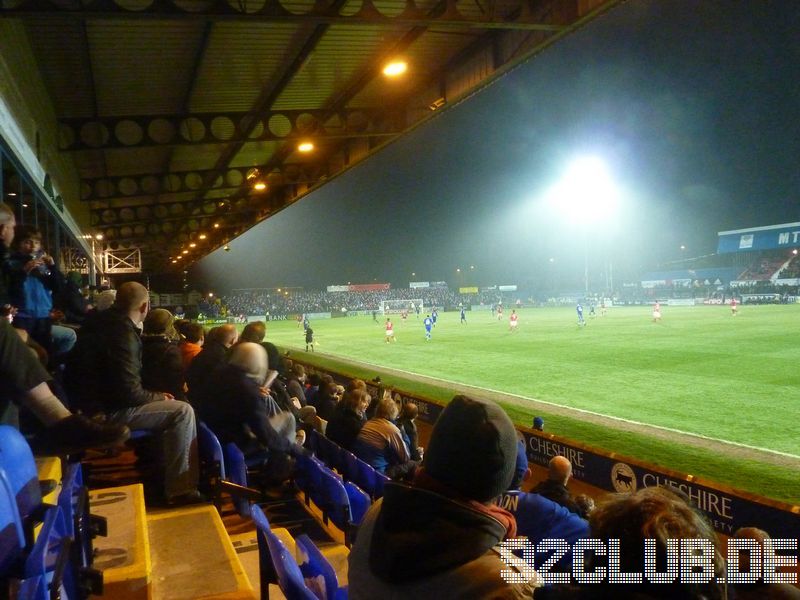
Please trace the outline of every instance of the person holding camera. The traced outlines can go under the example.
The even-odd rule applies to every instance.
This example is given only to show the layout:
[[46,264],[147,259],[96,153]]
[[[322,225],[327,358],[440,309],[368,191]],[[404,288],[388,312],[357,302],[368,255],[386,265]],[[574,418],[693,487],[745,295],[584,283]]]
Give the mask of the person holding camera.
[[42,237],[40,232],[34,229],[21,227],[16,234],[14,250],[3,267],[8,278],[10,303],[18,309],[13,322],[14,327],[26,330],[32,338],[49,352],[52,346],[51,332],[52,324],[50,314],[53,308],[52,293],[58,289],[61,277],[53,258],[42,249]]

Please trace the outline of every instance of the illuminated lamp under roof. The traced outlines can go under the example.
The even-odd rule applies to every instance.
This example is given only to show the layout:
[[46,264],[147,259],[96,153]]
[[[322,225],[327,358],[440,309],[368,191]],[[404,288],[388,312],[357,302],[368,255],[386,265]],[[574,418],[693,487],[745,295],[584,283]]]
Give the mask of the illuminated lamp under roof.
[[405,61],[394,61],[387,64],[383,69],[383,74],[389,77],[395,77],[399,76],[403,74],[407,71],[408,66]]

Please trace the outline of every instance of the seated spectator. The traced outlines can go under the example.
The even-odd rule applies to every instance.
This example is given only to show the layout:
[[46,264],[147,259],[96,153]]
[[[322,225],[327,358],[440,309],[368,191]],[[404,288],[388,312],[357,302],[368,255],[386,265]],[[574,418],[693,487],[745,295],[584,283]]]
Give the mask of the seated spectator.
[[364,390],[358,389],[346,393],[329,420],[326,431],[326,436],[343,448],[352,451],[354,443],[361,429],[366,422],[365,412],[371,401],[370,397]]
[[166,391],[171,394],[177,399],[186,401],[184,374],[181,354],[176,341],[177,335],[173,325],[174,318],[170,312],[164,309],[157,308],[150,311],[144,322],[142,341],[142,386],[147,389]]
[[91,306],[83,295],[81,287],[82,285],[82,278],[81,274],[75,271],[69,271],[53,298],[54,307],[62,312],[64,316],[64,322],[74,324],[81,324],[86,317]]
[[417,464],[410,459],[410,454],[400,431],[393,422],[397,418],[398,412],[397,404],[391,399],[383,398],[378,404],[374,418],[368,420],[361,429],[353,445],[353,453],[359,458],[369,464],[379,472],[398,479],[406,476],[414,471]]
[[181,337],[179,344],[182,359],[182,363],[184,371],[188,370],[189,366],[196,356],[201,352],[205,339],[205,333],[203,327],[199,324],[188,321],[182,321],[177,329]]
[[374,503],[365,517],[349,557],[349,597],[355,599],[391,598],[396,599],[441,598],[530,598],[533,594],[534,583],[508,584],[499,575],[509,567],[493,548],[504,539],[516,537],[516,526],[513,515],[493,504],[492,500],[509,488],[514,472],[517,451],[514,427],[507,415],[495,403],[456,396],[442,412],[433,429],[423,468],[418,471],[412,484],[387,483],[383,498]]
[[307,403],[304,384],[305,384],[306,376],[305,369],[302,364],[294,363],[291,369],[286,383],[287,391],[292,398],[297,398],[301,406],[305,406]]
[[[555,502],[535,493],[527,493],[520,491],[521,484],[531,477],[524,440],[518,438],[516,466],[514,476],[508,490],[496,499],[497,504],[514,515],[517,523],[517,534],[528,538],[533,544],[538,545],[542,540],[550,538],[565,539],[571,546],[579,539],[589,537],[589,525],[586,520]],[[572,559],[570,551],[555,566],[555,570],[570,572]],[[546,554],[536,553],[534,565],[537,571],[548,557]]]
[[164,497],[169,505],[189,504],[206,501],[197,490],[198,470],[195,417],[191,406],[184,402],[176,401],[171,393],[160,390],[148,390],[143,387],[141,378],[142,362],[142,345],[137,326],[145,320],[149,307],[149,293],[145,287],[135,282],[127,282],[120,287],[113,308],[91,315],[80,329],[76,346],[67,365],[65,380],[70,399],[88,414],[105,413],[109,422],[155,433],[163,445],[164,477]]
[[412,402],[403,404],[403,408],[397,423],[398,427],[401,431],[407,437],[409,450],[411,459],[418,462],[422,460],[423,449],[418,446],[418,433],[415,421],[418,415],[418,408],[416,404]]
[[[631,494],[617,494],[593,510],[590,520],[591,537],[605,541],[613,539],[620,541],[619,573],[642,574],[645,557],[645,539],[655,539],[655,570],[660,573],[667,571],[667,540],[686,539],[708,539],[716,547],[711,560],[714,571],[713,583],[636,583],[619,584],[567,585],[547,586],[536,594],[536,599],[628,599],[645,600],[649,598],[668,599],[716,600],[728,597],[725,585],[714,580],[725,575],[725,560],[720,552],[721,546],[715,532],[709,523],[690,503],[688,499],[666,487],[648,487]],[[585,571],[593,570],[593,555],[588,553]],[[607,558],[601,556],[600,561],[606,564]]]
[[113,306],[116,298],[117,290],[111,289],[106,289],[99,292],[95,299],[94,306],[96,312],[101,312],[107,310]]
[[[121,445],[130,435],[129,429],[123,425],[101,424],[83,416],[72,414],[52,392],[47,383],[52,379],[38,360],[5,319],[0,319],[0,423],[18,426],[18,414],[16,406],[29,411],[44,427],[42,434],[33,444],[35,450],[48,454],[62,454],[78,452],[90,448],[103,448]],[[0,204],[0,219],[4,216]]]
[[338,403],[337,386],[332,379],[329,381],[323,381],[320,386],[316,399],[315,406],[318,416],[326,421],[330,421],[334,414]]
[[262,321],[255,321],[247,324],[243,329],[239,336],[239,342],[250,342],[260,344],[263,342],[266,334],[266,324]]
[[549,463],[548,468],[548,479],[538,484],[532,491],[563,506],[572,512],[580,515],[580,510],[568,489],[567,486],[572,474],[572,466],[569,460],[565,457],[559,455],[552,458]]
[[278,420],[274,418],[280,412],[263,387],[267,371],[266,351],[258,344],[247,342],[234,346],[227,360],[214,374],[209,383],[209,392],[203,395],[198,410],[202,420],[214,431],[222,443],[234,442],[250,460],[264,460],[265,472],[273,480],[280,481],[290,477],[293,465],[289,457],[303,450],[295,441],[295,421],[290,413]]
[[72,349],[77,341],[77,334],[75,329],[54,323],[51,326],[51,356],[50,360],[52,367],[63,363],[64,358]]
[[8,280],[10,303],[18,309],[14,321],[14,327],[26,330],[35,341],[50,353],[52,346],[51,328],[52,322],[50,314],[53,308],[52,294],[59,289],[63,276],[58,270],[52,257],[42,249],[42,234],[33,228],[20,227],[16,237],[15,250],[2,265],[5,276]]
[[208,335],[202,350],[192,361],[186,372],[186,379],[189,401],[194,405],[200,402],[200,397],[210,384],[214,371],[225,362],[226,356],[229,350],[238,341],[238,333],[236,327],[230,323],[212,329]]
[[[744,584],[737,584],[733,586],[735,591],[735,599],[740,600],[795,600],[800,599],[800,589],[788,583],[774,583],[768,584],[764,583],[763,578],[759,578],[757,582]],[[755,540],[762,549],[771,538],[767,532],[753,527],[745,527],[737,530],[734,534],[733,538]],[[750,555],[746,552],[739,552],[739,572],[750,572]]]
[[312,371],[307,378],[307,383],[306,394],[307,404],[311,406],[317,407],[317,399],[321,384],[325,381],[332,381],[332,376],[325,374],[321,374]]
[[288,373],[283,359],[277,347],[272,342],[265,341],[260,344],[267,350],[268,361],[271,369],[273,369],[277,371],[281,377],[285,378]]

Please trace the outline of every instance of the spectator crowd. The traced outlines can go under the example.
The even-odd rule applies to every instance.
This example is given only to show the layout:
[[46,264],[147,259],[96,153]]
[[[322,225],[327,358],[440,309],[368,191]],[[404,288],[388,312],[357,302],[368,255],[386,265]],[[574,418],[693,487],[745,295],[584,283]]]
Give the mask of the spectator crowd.
[[[800,592],[788,584],[757,583],[738,585],[724,583],[727,557],[709,522],[679,490],[657,487],[608,497],[598,504],[569,490],[573,466],[563,455],[551,459],[546,480],[533,487],[525,445],[505,411],[494,402],[456,395],[437,419],[424,450],[418,436],[416,405],[400,401],[388,388],[373,399],[364,380],[354,379],[341,386],[330,376],[311,373],[281,354],[265,337],[265,322],[249,322],[240,333],[232,323],[206,330],[163,309],[150,310],[148,289],[135,281],[122,284],[110,302],[69,306],[81,321],[72,350],[65,355],[54,351],[51,304],[67,287],[52,261],[41,250],[36,231],[21,230],[15,246],[14,214],[0,203],[0,234],[3,268],[0,304],[8,307],[0,325],[0,408],[3,420],[25,430],[41,450],[60,453],[122,444],[134,429],[150,433],[150,441],[139,448],[141,461],[152,461],[159,476],[147,499],[170,507],[209,501],[199,490],[197,424],[201,419],[223,443],[237,443],[264,486],[281,485],[291,479],[298,459],[311,453],[305,443],[312,431],[349,450],[375,470],[392,478],[363,520],[348,560],[349,598],[736,598],[799,598]],[[547,539],[562,539],[571,545],[583,538],[620,539],[619,571],[641,573],[645,557],[645,540],[652,539],[658,573],[667,571],[670,539],[707,539],[716,544],[708,561],[716,579],[694,583],[651,583],[543,585],[541,557],[521,555],[529,563],[525,569],[499,551],[499,545],[522,535],[535,544]],[[269,295],[251,294],[230,301],[237,309],[258,306],[287,310],[319,306],[334,311],[339,297],[320,293],[292,297],[277,305]],[[749,528],[735,535],[750,542],[739,564],[771,544],[768,533]],[[401,290],[401,294],[442,305],[462,299],[446,289],[435,289],[427,297],[418,290]],[[348,310],[369,309],[386,296],[371,292],[361,294]],[[573,564],[569,551],[552,566],[551,572],[569,572]],[[609,557],[590,554],[588,571]]]

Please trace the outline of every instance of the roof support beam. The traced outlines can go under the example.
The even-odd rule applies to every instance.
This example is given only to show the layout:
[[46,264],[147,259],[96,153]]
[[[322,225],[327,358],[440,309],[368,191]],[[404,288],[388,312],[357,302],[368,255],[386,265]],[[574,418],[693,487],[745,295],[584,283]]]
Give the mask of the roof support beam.
[[60,150],[67,151],[100,150],[108,148],[135,148],[139,147],[237,143],[300,140],[312,137],[316,139],[399,135],[405,128],[405,115],[400,111],[365,109],[340,110],[335,112],[315,109],[309,110],[270,111],[263,113],[195,113],[183,115],[144,115],[64,119],[60,120]]
[[396,28],[433,27],[440,29],[491,29],[559,31],[563,25],[534,18],[526,7],[530,0],[522,0],[505,15],[499,15],[493,10],[488,10],[478,17],[463,14],[458,10],[456,0],[442,2],[442,8],[433,12],[421,11],[412,0],[406,0],[404,11],[395,16],[383,14],[370,2],[364,2],[361,9],[352,15],[340,15],[338,3],[317,2],[312,10],[304,14],[295,14],[285,9],[278,0],[267,0],[259,10],[246,5],[247,12],[238,9],[238,3],[213,0],[201,8],[195,4],[178,5],[170,0],[155,0],[143,9],[129,10],[110,0],[92,0],[80,3],[56,3],[45,0],[23,0],[12,5],[0,4],[0,17],[42,17],[89,20],[95,19],[156,20],[200,20],[210,22],[288,23],[312,25],[338,25]]
[[249,173],[257,169],[259,180],[265,180],[268,186],[289,183],[299,183],[316,181],[317,177],[313,176],[309,167],[299,165],[287,165],[267,171],[265,165],[258,165],[254,167],[233,167],[222,171],[214,170],[174,171],[167,173],[145,173],[114,177],[85,179],[81,179],[81,200],[106,202],[116,199],[145,195],[163,195],[196,191],[205,179],[212,175],[216,175],[208,191],[231,188],[238,188],[246,181]]

